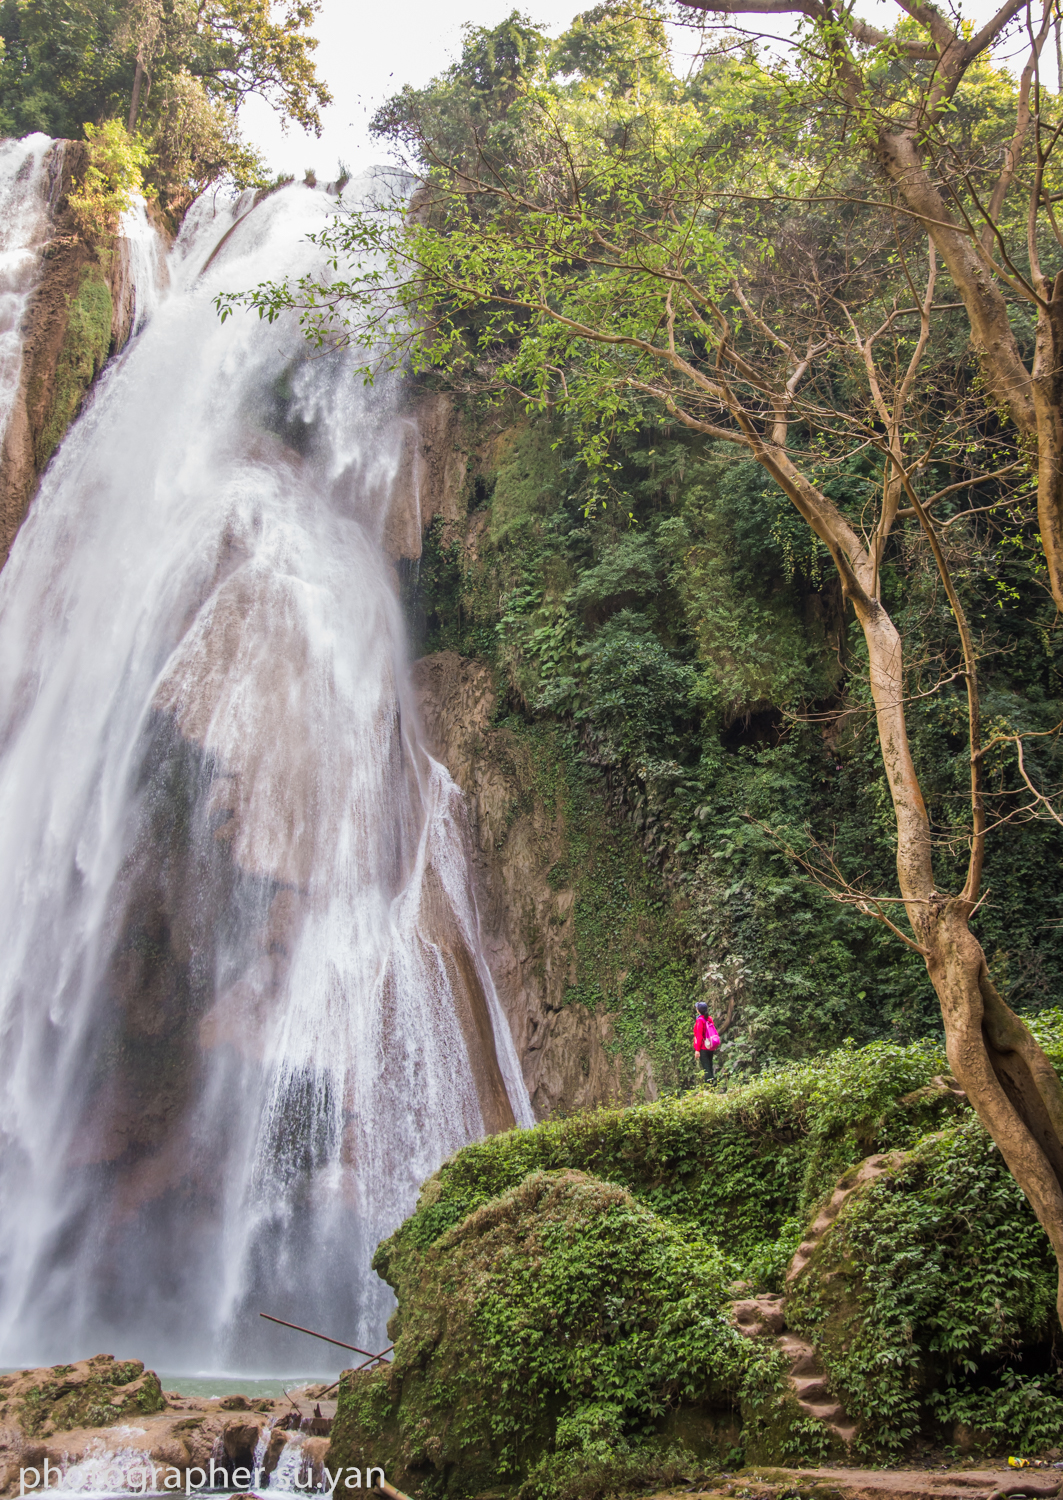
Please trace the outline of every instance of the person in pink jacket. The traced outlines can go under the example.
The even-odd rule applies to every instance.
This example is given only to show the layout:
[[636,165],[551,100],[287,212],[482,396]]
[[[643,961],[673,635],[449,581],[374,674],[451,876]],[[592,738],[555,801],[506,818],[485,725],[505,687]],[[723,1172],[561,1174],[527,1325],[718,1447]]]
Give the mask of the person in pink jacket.
[[696,1002],[697,1015],[694,1028],[694,1049],[696,1058],[706,1080],[712,1080],[714,1072],[714,1052],[720,1045],[720,1038],[712,1018],[709,1014],[707,1001],[701,1000]]

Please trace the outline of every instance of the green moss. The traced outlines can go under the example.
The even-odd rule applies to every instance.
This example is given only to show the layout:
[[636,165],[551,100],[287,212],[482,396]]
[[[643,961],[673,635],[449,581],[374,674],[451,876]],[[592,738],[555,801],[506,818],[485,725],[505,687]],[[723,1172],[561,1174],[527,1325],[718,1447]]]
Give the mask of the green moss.
[[[575,735],[559,724],[530,724],[513,715],[502,722],[524,754],[514,758],[531,771],[521,792],[540,800],[563,840],[563,849],[546,876],[553,889],[572,889],[572,953],[574,977],[563,998],[611,1014],[617,1045],[631,1070],[642,1053],[651,1060],[659,1090],[692,1084],[691,1007],[697,986],[681,912],[658,872],[646,863],[634,832],[609,817],[603,777],[579,755]],[[513,808],[514,817],[522,810],[518,799]]]
[[[468,415],[461,446],[471,455],[466,515],[431,528],[410,605],[422,650],[454,649],[491,665],[505,710],[533,730],[556,728],[577,814],[587,786],[609,793],[593,801],[595,819],[623,827],[635,862],[650,867],[650,880],[631,876],[629,858],[601,861],[576,910],[579,996],[613,1011],[625,1056],[650,1058],[659,1086],[689,1081],[688,1003],[702,989],[714,1010],[736,1002],[725,1054],[728,1072],[748,1075],[783,1059],[808,1057],[845,1041],[941,1036],[939,1004],[920,957],[851,906],[829,900],[783,850],[830,851],[847,878],[868,891],[896,889],[896,825],[868,702],[866,653],[850,621],[826,553],[758,466],[659,423],[615,434],[601,469],[587,469],[562,423],[496,408]],[[975,928],[1010,1004],[1028,1011],[1056,1003],[1063,967],[1057,827],[1046,821],[1001,822],[990,853],[992,898],[979,909]],[[984,632],[983,710],[997,735],[1029,730],[1044,785],[1059,783],[1058,746],[1048,732],[1063,714],[1047,615],[1006,602],[1032,598],[1028,578],[1005,597],[995,583],[999,570],[1026,567],[988,535],[963,578],[970,615]],[[950,686],[933,693],[916,663],[935,657],[945,628],[932,583],[913,554],[884,561],[884,589],[904,588],[894,603],[914,674],[908,726],[932,823],[951,828],[970,778],[961,700]],[[939,847],[938,889],[963,883],[945,851],[967,847],[960,825]],[[580,829],[552,874],[557,889],[579,879]],[[991,771],[1004,810],[1018,807],[1016,774],[1000,760]],[[639,940],[623,906],[637,886],[646,892]],[[621,961],[608,940],[619,916]]]
[[[665,1221],[623,1189],[573,1171],[533,1173],[516,1188],[483,1205],[426,1248],[401,1232],[379,1248],[374,1265],[398,1292],[400,1308],[394,1364],[370,1381],[353,1380],[342,1388],[331,1459],[353,1464],[382,1438],[391,1459],[438,1491],[467,1496],[500,1479],[515,1482],[556,1446],[585,1453],[607,1431],[614,1439],[651,1441],[668,1411],[685,1404],[726,1414],[737,1405],[749,1368],[763,1356],[724,1316],[732,1265],[717,1247],[694,1231]],[[491,1396],[485,1400],[484,1375],[489,1370]]]
[[66,332],[57,364],[52,398],[36,449],[37,467],[42,469],[63,437],[77,413],[86,392],[105,361],[110,348],[113,307],[110,289],[101,265],[94,261],[83,268],[78,289],[70,304]]
[[986,1446],[1012,1445],[1033,1453],[1057,1441],[1063,1428],[1063,1380],[1057,1367],[1043,1356],[1058,1328],[1055,1309],[1058,1270],[1047,1239],[993,1143],[971,1115],[924,1140],[886,1175],[856,1190],[818,1247],[787,1303],[787,1325],[813,1337],[836,1394],[863,1429],[862,1447],[875,1454],[899,1452],[931,1418],[948,1433],[959,1424],[980,1434]]
[[736,1271],[773,1289],[801,1235],[808,1215],[833,1188],[840,1173],[872,1152],[907,1147],[966,1108],[950,1091],[923,1089],[946,1062],[932,1046],[875,1044],[863,1049],[845,1049],[813,1063],[779,1068],[724,1093],[701,1090],[648,1105],[596,1111],[489,1138],[459,1151],[427,1184],[417,1210],[398,1233],[425,1247],[483,1203],[519,1184],[531,1171],[573,1168],[623,1186],[656,1213],[709,1235],[736,1261]]
[[495,548],[500,548],[511,535],[524,533],[535,519],[546,516],[554,510],[563,487],[561,463],[554,447],[554,434],[542,424],[530,424],[511,429],[496,440],[482,480],[492,491],[490,513],[490,541]]
[[34,1438],[47,1432],[114,1425],[137,1413],[146,1415],[163,1410],[165,1402],[158,1378],[138,1361],[116,1362],[104,1356],[78,1366],[58,1366],[48,1371],[49,1378],[23,1392],[17,1404],[19,1422],[27,1435]]

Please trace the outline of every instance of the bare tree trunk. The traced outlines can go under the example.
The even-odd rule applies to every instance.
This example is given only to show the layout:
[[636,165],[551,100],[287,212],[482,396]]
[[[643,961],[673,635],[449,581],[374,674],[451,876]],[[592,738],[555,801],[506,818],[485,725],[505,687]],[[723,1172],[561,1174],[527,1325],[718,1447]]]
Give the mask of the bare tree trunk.
[[929,951],[927,966],[941,1004],[946,1033],[946,1050],[953,1071],[1049,1237],[1059,1268],[1056,1312],[1063,1323],[1063,1092],[1053,1068],[1023,1022],[1005,1004],[989,978],[984,952],[968,926],[967,902],[959,898],[943,899],[931,905],[922,926]]
[[1039,310],[1036,344],[1031,381],[1038,452],[1038,519],[1043,549],[1054,599],[1058,608],[1063,609],[1063,590],[1060,585],[1063,575],[1063,367],[1063,272],[1043,288],[1048,300]]
[[[877,30],[824,0],[679,0],[693,9],[713,11],[729,22],[734,13],[805,14],[814,24],[831,23],[824,37],[845,106],[872,126],[872,155],[911,213],[922,222],[964,303],[990,398],[1010,415],[1022,439],[1038,446],[1038,515],[1049,583],[1057,607],[1063,611],[1063,272],[1050,284],[1039,268],[1036,219],[1047,202],[1043,189],[1044,152],[1038,135],[1036,176],[1027,216],[1028,273],[1012,262],[997,230],[999,216],[1031,123],[1031,88],[1038,91],[1037,62],[1054,23],[1058,66],[1063,69],[1060,26],[1046,0],[1021,83],[1016,126],[981,236],[926,171],[921,143],[973,63],[1023,8],[1022,0],[1004,0],[994,17],[972,36],[937,7],[901,7],[927,27],[928,37],[903,38]],[[990,981],[985,956],[968,923],[975,908],[982,855],[976,677],[965,642],[965,663],[971,704],[972,852],[963,894],[945,897],[934,889],[930,827],[906,733],[901,638],[877,598],[877,567],[832,504],[799,476],[783,451],[750,438],[749,447],[831,551],[867,639],[879,737],[898,828],[897,863],[901,895],[941,1005],[950,1064],[1049,1237],[1060,1271],[1057,1311],[1063,1324],[1063,1087],[1050,1062],[1022,1021],[1009,1009]],[[844,33],[862,43],[872,42],[933,64],[924,92],[905,117],[889,121],[868,111],[869,84]],[[1028,369],[1010,320],[1004,283],[1036,310],[1037,336],[1033,367]],[[933,548],[933,531],[909,485],[905,485]],[[960,602],[950,596],[960,624]]]
[[145,76],[145,70],[141,57],[138,52],[127,130],[130,135],[134,133],[139,112],[142,88]]
[[1053,1067],[1025,1024],[1013,1013],[990,982],[984,951],[968,925],[974,901],[967,892],[958,897],[939,896],[934,887],[929,823],[909,747],[905,723],[901,640],[895,626],[877,600],[854,603],[868,642],[872,686],[883,756],[898,823],[897,865],[901,891],[941,1007],[950,1066],[1049,1237],[1059,1268],[1057,1312],[1063,1324],[1063,1087]]
[[997,402],[1008,410],[1021,435],[1036,440],[1038,452],[1038,519],[1051,592],[1058,608],[1063,610],[1063,326],[1063,275],[1057,275],[1053,286],[1043,288],[1044,304],[1038,308],[1037,345],[1032,373],[1024,366],[1008,316],[1007,304],[972,236],[956,223],[946,201],[925,170],[913,131],[880,134],[877,153],[880,164],[899,190],[911,211],[920,217],[946,265],[969,315],[974,343],[979,350],[988,387]]

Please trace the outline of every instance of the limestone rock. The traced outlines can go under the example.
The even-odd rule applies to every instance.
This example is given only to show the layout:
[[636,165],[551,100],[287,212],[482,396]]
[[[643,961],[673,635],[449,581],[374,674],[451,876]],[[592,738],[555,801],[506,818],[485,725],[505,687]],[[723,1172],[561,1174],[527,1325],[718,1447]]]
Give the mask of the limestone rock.
[[[257,1447],[267,1432],[266,1477],[276,1465],[289,1442],[299,1445],[302,1471],[309,1466],[319,1483],[327,1437],[309,1435],[315,1404],[303,1391],[288,1399],[234,1397],[203,1399],[162,1393],[157,1377],[138,1361],[117,1361],[109,1354],[76,1363],[0,1376],[0,1498],[20,1494],[19,1468],[68,1472],[75,1467],[73,1489],[93,1489],[113,1466],[178,1470],[182,1491],[189,1468],[209,1469],[211,1462],[232,1475],[245,1470],[250,1481]],[[320,1403],[329,1420],[335,1410],[335,1401]]]
[[[412,671],[429,752],[444,764],[464,792],[470,820],[471,860],[484,952],[522,1063],[524,1078],[537,1118],[547,1118],[562,1106],[570,1112],[619,1099],[623,1087],[619,1059],[606,1049],[612,1034],[609,1019],[577,1004],[565,1004],[565,990],[575,981],[572,930],[573,889],[552,887],[547,877],[565,850],[565,831],[559,815],[550,813],[536,792],[528,751],[509,730],[491,724],[496,699],[491,673],[485,665],[448,651],[417,660]],[[645,1091],[652,1097],[652,1081],[642,1080]]]

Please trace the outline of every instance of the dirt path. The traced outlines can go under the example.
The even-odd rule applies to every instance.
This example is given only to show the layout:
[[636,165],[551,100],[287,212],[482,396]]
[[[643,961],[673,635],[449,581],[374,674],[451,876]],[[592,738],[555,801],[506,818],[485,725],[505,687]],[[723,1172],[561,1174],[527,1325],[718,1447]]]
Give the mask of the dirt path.
[[887,1469],[813,1468],[789,1469],[754,1465],[703,1486],[658,1493],[651,1500],[687,1500],[692,1495],[701,1495],[706,1500],[988,1500],[992,1497],[1026,1497],[1030,1500],[1055,1500],[1063,1491],[1063,1468],[1046,1468],[1015,1471],[1002,1465],[968,1469]]

